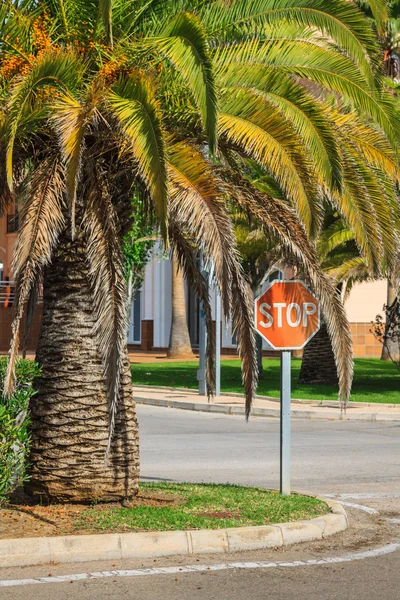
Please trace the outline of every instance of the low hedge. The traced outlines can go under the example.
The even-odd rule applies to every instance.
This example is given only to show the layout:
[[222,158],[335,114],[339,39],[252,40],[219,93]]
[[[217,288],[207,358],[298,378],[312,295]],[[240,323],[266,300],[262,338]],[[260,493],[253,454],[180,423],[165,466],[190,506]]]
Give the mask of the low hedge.
[[33,384],[33,379],[41,373],[35,362],[30,360],[18,360],[16,367],[16,381],[15,390],[11,398],[6,398],[3,391],[4,387],[4,379],[7,366],[7,357],[0,357],[0,505],[6,503],[13,491],[27,479],[26,473],[27,459],[30,448],[29,417],[29,405],[30,399],[34,393]]

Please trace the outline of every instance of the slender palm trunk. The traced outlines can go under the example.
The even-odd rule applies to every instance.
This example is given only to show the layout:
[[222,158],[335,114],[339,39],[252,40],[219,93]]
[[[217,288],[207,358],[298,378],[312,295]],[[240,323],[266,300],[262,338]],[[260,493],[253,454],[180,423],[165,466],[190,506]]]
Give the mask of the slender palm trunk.
[[327,330],[326,324],[322,323],[321,328],[306,346],[304,350],[301,368],[299,378],[299,383],[306,384],[317,384],[338,385],[337,369],[334,356],[330,337]]
[[[383,344],[381,356],[381,360],[388,361],[392,360],[392,358],[398,359],[399,355],[399,350],[394,341],[389,339]],[[396,300],[396,291],[393,285],[391,283],[389,278],[387,284],[387,299],[386,303],[388,307],[392,306]],[[386,333],[387,335],[390,324],[387,322],[385,328],[386,326]]]
[[172,317],[170,341],[168,352],[168,357],[179,359],[189,359],[194,357],[191,345],[189,333],[187,325],[186,306],[184,279],[175,256],[172,259]]
[[256,357],[257,361],[258,375],[258,380],[262,379],[263,375],[263,361],[262,363],[263,355],[262,357],[263,349],[263,340],[259,334],[256,334],[256,351],[257,355]]
[[32,399],[31,412],[33,444],[29,462],[31,478],[27,485],[27,491],[32,495],[42,497],[48,501],[81,502],[120,500],[135,495],[138,489],[139,466],[138,429],[128,360],[126,360],[121,386],[121,397],[116,423],[114,438],[108,464],[104,464],[108,435],[108,407],[104,374],[94,333],[95,320],[88,279],[88,270],[82,241],[71,242],[67,237],[62,237],[55,257],[45,274],[43,318],[37,352],[37,359],[43,370],[42,375],[36,382],[37,395]]

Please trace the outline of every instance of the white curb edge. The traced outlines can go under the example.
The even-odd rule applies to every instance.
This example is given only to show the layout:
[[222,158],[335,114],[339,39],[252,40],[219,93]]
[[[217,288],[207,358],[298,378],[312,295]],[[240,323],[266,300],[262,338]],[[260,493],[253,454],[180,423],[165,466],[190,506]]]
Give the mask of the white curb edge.
[[[164,391],[179,393],[191,392],[192,393],[197,391],[193,388],[175,387],[137,384],[133,383],[134,388],[134,392],[140,394],[145,392],[145,390],[154,391]],[[340,402],[337,400],[315,400],[291,398],[291,402],[294,404],[308,405],[313,407],[340,408]],[[350,401],[347,408],[362,407],[377,408],[377,403],[368,402]],[[255,400],[262,400],[280,403],[280,398],[278,397],[267,396],[256,394],[254,397]],[[231,392],[220,392],[220,397],[230,397],[243,399],[243,393]],[[379,403],[378,406],[384,408],[399,408],[399,404],[387,403]]]
[[[245,416],[245,410],[243,406],[231,406],[223,404],[213,403],[203,403],[143,397],[134,392],[134,399],[137,404],[187,410],[201,412]],[[331,420],[351,421],[400,421],[400,414],[390,413],[355,413],[348,412],[344,413],[340,413],[339,408],[335,414],[325,408],[321,407],[313,410],[297,410],[293,407],[291,411],[291,416],[295,418]],[[255,417],[269,417],[278,418],[280,415],[280,408],[265,408],[253,406],[251,410],[251,415]]]
[[159,557],[173,555],[189,555],[207,553],[221,553],[277,547],[302,542],[317,540],[347,530],[348,521],[346,512],[340,503],[324,498],[320,498],[330,507],[330,513],[314,519],[274,525],[212,530],[194,530],[182,531],[84,535],[72,536],[8,539],[0,540],[0,567],[12,567],[56,563],[83,562],[101,560],[115,560]]

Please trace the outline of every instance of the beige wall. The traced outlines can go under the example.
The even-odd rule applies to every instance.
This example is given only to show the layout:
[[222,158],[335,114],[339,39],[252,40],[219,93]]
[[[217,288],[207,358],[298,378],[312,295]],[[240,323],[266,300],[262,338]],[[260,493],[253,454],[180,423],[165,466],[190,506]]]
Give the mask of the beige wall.
[[375,320],[376,315],[383,314],[382,307],[386,303],[387,289],[387,283],[385,279],[373,282],[356,284],[353,288],[345,305],[348,318],[351,323],[370,323]]

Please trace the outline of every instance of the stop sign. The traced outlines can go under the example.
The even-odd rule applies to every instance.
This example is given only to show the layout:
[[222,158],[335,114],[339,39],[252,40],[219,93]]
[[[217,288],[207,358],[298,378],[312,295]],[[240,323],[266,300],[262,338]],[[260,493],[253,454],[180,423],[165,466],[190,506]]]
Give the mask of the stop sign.
[[258,333],[276,350],[291,350],[302,349],[312,337],[316,334],[320,327],[320,312],[319,301],[312,295],[303,282],[299,281],[277,281],[272,282],[266,291],[255,300],[255,326]]

